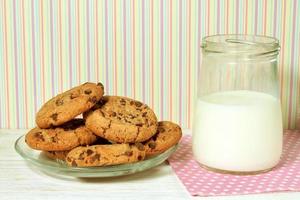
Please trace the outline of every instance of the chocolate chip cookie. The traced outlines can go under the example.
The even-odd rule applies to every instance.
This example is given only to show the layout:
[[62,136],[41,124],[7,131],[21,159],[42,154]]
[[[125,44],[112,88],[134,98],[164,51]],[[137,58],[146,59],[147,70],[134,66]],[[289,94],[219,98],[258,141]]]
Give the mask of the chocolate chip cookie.
[[182,135],[182,131],[180,127],[176,124],[168,121],[162,121],[158,122],[158,127],[157,132],[154,136],[144,143],[146,151],[146,156],[151,156],[156,155],[162,153],[174,145],[178,143]]
[[112,96],[104,96],[95,106],[90,112],[83,114],[86,118],[86,126],[91,130],[97,135],[111,141],[118,143],[132,143],[145,141],[152,137],[156,133],[157,127],[157,119],[154,113],[147,105],[135,100],[126,97]]
[[36,116],[36,122],[39,128],[49,128],[53,126],[57,126],[69,121],[77,116],[82,113],[88,110],[97,103],[104,93],[104,89],[101,83],[96,84],[87,82],[87,83],[81,85],[73,88],[65,92],[54,97],[44,104],[38,112]]
[[[65,159],[67,155],[70,151],[71,150],[66,150],[68,151],[43,151],[45,156],[46,155],[49,158],[56,160],[56,159],[61,160],[65,160]],[[103,138],[99,137],[97,137],[97,140],[91,144],[89,145],[96,145],[111,144],[109,141]]]
[[84,119],[74,119],[61,126],[50,129],[42,129],[37,127],[33,129],[28,132],[25,138],[26,143],[32,148],[37,150],[50,151],[63,151],[70,150],[78,146],[83,145],[87,145],[91,144],[97,140],[97,138],[84,124]]
[[143,144],[139,143],[134,145],[126,144],[122,144],[100,145],[94,145],[86,147],[78,147],[70,151],[67,156],[66,159],[67,164],[74,167],[78,166],[79,167],[103,166],[114,165],[137,162],[143,160],[145,157],[145,149]]
[[69,152],[70,151],[44,151],[43,153],[49,158],[55,160],[65,160],[66,157]]

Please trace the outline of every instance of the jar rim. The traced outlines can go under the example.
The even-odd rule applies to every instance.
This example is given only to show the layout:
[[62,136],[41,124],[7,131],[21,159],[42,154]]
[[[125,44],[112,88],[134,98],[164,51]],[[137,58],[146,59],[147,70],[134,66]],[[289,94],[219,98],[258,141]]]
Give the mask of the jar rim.
[[256,35],[231,34],[219,34],[217,35],[211,35],[203,37],[202,41],[201,48],[208,52],[221,53],[238,54],[242,53],[251,55],[252,54],[260,54],[277,53],[280,48],[278,39],[270,36]]

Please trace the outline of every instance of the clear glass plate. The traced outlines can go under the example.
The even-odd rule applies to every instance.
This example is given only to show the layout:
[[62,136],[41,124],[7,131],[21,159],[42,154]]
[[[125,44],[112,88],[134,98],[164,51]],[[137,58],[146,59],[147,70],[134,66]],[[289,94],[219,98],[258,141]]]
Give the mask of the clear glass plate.
[[58,160],[52,160],[47,157],[40,151],[32,149],[25,143],[25,134],[16,140],[15,145],[15,149],[26,161],[45,173],[56,176],[82,177],[110,177],[126,175],[131,174],[149,169],[159,165],[167,159],[177,148],[178,144],[169,149],[160,155],[154,156],[142,161],[134,163],[111,166],[99,167],[71,167],[67,165],[64,161]]

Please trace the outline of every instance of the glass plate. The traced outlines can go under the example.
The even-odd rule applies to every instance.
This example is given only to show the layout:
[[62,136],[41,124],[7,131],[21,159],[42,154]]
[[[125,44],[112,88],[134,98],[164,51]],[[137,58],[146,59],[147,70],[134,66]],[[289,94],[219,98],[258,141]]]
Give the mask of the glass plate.
[[169,149],[163,153],[159,155],[151,157],[145,160],[139,162],[128,164],[124,164],[112,166],[98,167],[71,167],[67,165],[64,161],[58,160],[52,160],[47,157],[40,151],[32,149],[25,143],[25,134],[16,140],[15,145],[15,150],[30,164],[31,164],[40,170],[48,174],[58,176],[81,177],[110,177],[126,175],[131,174],[149,169],[154,167],[160,164],[166,160],[177,148],[178,144]]

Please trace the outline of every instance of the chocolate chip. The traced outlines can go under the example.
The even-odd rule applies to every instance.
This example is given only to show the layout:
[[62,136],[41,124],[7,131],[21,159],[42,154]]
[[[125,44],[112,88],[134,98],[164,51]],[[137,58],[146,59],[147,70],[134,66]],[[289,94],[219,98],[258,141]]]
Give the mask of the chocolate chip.
[[143,125],[143,123],[136,123],[135,125],[139,127],[142,127]]
[[89,94],[93,92],[89,89],[85,90],[84,93],[88,95]]
[[140,154],[137,158],[140,162],[143,158]]
[[137,107],[141,107],[143,104],[141,102],[137,101],[135,101],[135,106]]
[[134,103],[134,101],[130,101],[130,105],[133,105]]
[[88,157],[89,156],[94,153],[92,150],[88,149],[87,152]]
[[71,162],[71,158],[69,157],[67,157],[67,161],[70,162]]
[[126,119],[125,117],[124,121],[127,123],[130,123],[131,125],[131,121]]
[[144,112],[143,114],[142,112],[142,117],[146,117],[147,113],[148,112]]
[[57,99],[55,103],[57,105],[55,106],[60,106],[64,104],[63,99]]
[[44,141],[45,141],[44,137],[41,132],[36,132],[34,136],[38,139]]
[[70,98],[70,99],[74,99],[74,98],[78,97],[78,95],[73,93],[71,93]]
[[131,114],[129,114],[130,119],[134,119],[135,117]]
[[51,139],[51,143],[52,142],[56,143],[57,142],[57,138],[56,137],[52,137]]
[[137,146],[138,150],[142,151],[145,150],[144,145],[140,143],[136,143],[136,148]]
[[161,127],[158,127],[158,132],[162,133],[165,132],[165,129]]
[[56,113],[55,113],[50,116],[54,121],[57,121],[58,114]]
[[77,164],[75,160],[72,161],[72,166],[75,167],[77,166]]
[[97,98],[98,97],[94,96],[93,97],[88,99],[88,102],[90,102],[94,104],[97,103]]
[[95,157],[95,159],[99,160],[100,158],[100,154],[97,154],[93,157]]
[[120,99],[120,104],[124,106],[126,105],[126,101],[124,99]]
[[152,136],[152,140],[156,141],[158,136],[158,134],[154,134],[156,135]]
[[148,146],[152,149],[154,149],[156,147],[156,143],[154,142],[149,142]]
[[95,162],[95,161],[100,159],[100,154],[96,154],[90,158],[90,162]]
[[80,154],[78,158],[80,160],[84,160],[84,155],[83,157],[84,153],[83,152],[81,153]]
[[146,124],[148,128],[149,126],[149,122],[147,117],[145,120],[145,124]]
[[112,112],[111,116],[114,117],[116,116],[116,112]]
[[126,150],[125,155],[129,157],[133,155],[133,152],[131,151],[127,151]]
[[35,132],[35,136],[38,135],[39,135],[43,132]]

